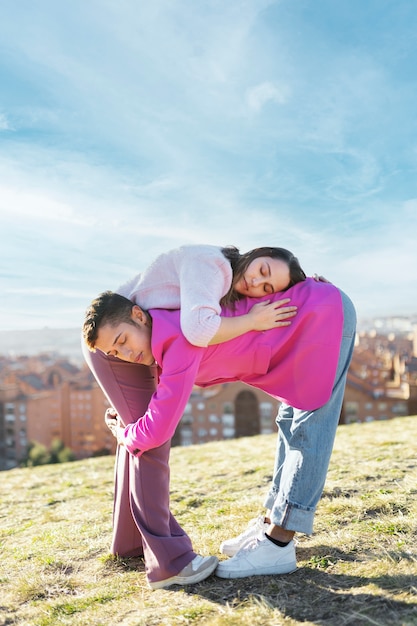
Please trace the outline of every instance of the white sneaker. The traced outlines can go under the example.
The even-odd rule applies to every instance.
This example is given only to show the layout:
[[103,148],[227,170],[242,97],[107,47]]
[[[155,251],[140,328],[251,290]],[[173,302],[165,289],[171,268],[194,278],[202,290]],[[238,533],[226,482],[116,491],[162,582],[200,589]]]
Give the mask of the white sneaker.
[[268,538],[260,539],[256,538],[249,542],[231,559],[221,562],[217,567],[215,575],[222,578],[240,578],[255,575],[267,575],[291,573],[297,569],[295,550],[295,544],[293,540],[285,547],[279,547],[272,543]]
[[212,556],[204,557],[197,555],[189,564],[180,571],[178,575],[169,578],[164,580],[152,582],[148,581],[149,586],[153,589],[165,588],[175,584],[181,585],[194,584],[203,580],[209,576],[215,569],[218,563],[218,560],[216,556]]
[[263,520],[265,520],[264,516],[259,516],[250,521],[246,530],[236,537],[222,542],[220,548],[220,552],[228,556],[234,556],[240,549],[245,544],[249,541],[257,537],[262,538],[269,525]]

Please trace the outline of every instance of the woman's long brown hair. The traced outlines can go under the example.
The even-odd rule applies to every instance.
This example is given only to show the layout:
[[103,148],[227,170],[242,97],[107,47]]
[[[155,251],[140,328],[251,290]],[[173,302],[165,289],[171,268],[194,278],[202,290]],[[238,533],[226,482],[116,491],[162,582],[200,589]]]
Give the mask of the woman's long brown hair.
[[240,254],[239,249],[233,246],[222,247],[222,252],[231,264],[233,275],[232,285],[220,302],[222,306],[234,306],[232,305],[244,296],[235,291],[234,287],[236,283],[242,276],[251,262],[255,259],[261,257],[269,257],[282,260],[288,265],[290,273],[290,281],[287,287],[283,291],[306,279],[306,275],[301,267],[297,257],[293,253],[286,249],[278,247],[262,247],[256,248],[244,254]]

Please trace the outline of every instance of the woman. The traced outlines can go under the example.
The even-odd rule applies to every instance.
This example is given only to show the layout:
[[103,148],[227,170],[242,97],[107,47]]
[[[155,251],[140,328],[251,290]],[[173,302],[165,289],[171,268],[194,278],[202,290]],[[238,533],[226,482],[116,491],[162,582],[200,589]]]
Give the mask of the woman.
[[284,299],[278,303],[263,303],[255,305],[248,314],[230,319],[220,316],[221,305],[229,306],[243,296],[257,297],[276,292],[283,292],[306,277],[296,257],[289,251],[283,248],[261,247],[241,255],[236,247],[221,248],[208,245],[181,246],[158,256],[146,270],[115,290],[146,310],[154,308],[181,309],[181,330],[191,344],[204,347],[232,339],[251,330],[261,331],[278,326],[290,325],[290,321],[284,321],[296,314],[296,307],[281,307],[290,300]]
[[[250,330],[257,330],[290,325],[286,319],[296,314],[296,307],[282,307],[289,302],[288,297],[268,305],[265,301],[257,304],[244,315],[237,317],[220,317],[220,301],[231,305],[243,296],[257,296],[284,291],[292,285],[305,280],[305,275],[296,258],[289,252],[280,248],[259,248],[243,255],[235,248],[220,249],[213,246],[185,246],[160,256],[145,272],[120,288],[118,292],[144,308],[181,308],[181,328],[188,340],[196,345],[214,344],[234,338]],[[129,455],[123,447],[119,447],[117,453],[112,545],[111,552],[123,556],[141,555],[144,551],[148,578],[153,588],[168,586],[174,582],[193,583],[210,574],[208,570],[186,577],[176,576],[184,562],[190,564],[190,542],[171,514],[167,520],[164,511],[152,510],[152,502],[148,502],[145,510],[137,496],[138,482],[152,480],[153,469],[162,463],[167,464],[169,442],[160,447],[149,451],[138,458]],[[84,345],[85,358],[108,399],[125,425],[135,420],[146,411],[151,397],[155,390],[156,370],[152,367],[139,366],[135,368],[134,378],[127,380],[120,373],[120,359],[130,360],[128,355],[124,355],[122,346],[107,356],[99,352],[89,352]],[[170,554],[169,563],[162,564],[158,556],[164,543],[168,554],[171,543],[176,545],[175,554]],[[142,520],[147,515],[157,522],[148,528]],[[169,502],[169,490],[167,484],[158,487],[167,490],[165,500]],[[122,391],[131,389],[134,385],[134,395]],[[216,562],[209,565],[214,570]],[[89,325],[87,317],[84,329]]]

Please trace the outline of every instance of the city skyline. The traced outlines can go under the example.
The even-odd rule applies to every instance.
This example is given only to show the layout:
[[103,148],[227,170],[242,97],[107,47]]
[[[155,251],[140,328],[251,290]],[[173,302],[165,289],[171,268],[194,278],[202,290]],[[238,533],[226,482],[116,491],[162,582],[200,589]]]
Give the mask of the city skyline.
[[100,290],[113,289],[143,269],[159,253],[186,243],[235,244],[243,251],[262,245],[283,246],[295,252],[308,275],[321,273],[351,296],[361,317],[417,314],[417,187],[417,121],[414,108],[417,77],[416,11],[412,0],[335,3],[330,1],[272,0],[190,3],[179,0],[160,0],[142,6],[132,0],[59,3],[4,0],[0,8],[1,59],[0,64],[0,229],[2,240],[0,255],[0,331],[80,327],[86,305]]

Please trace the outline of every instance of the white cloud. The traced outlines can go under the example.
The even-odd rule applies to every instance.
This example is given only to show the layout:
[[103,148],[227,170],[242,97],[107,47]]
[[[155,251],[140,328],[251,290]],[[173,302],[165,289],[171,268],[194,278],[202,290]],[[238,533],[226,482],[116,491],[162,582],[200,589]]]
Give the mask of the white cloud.
[[9,131],[14,130],[13,126],[12,125],[7,117],[4,113],[0,113],[0,131]]
[[404,210],[405,214],[407,217],[416,221],[417,211],[417,198],[413,198],[408,200],[404,202]]
[[281,105],[287,103],[291,94],[290,88],[286,85],[278,85],[271,82],[263,82],[248,90],[246,96],[246,100],[248,105],[251,110],[257,113],[269,102],[273,102]]
[[[411,25],[407,40],[401,36],[405,21],[397,7],[379,10],[376,0],[344,19],[339,3],[313,2],[306,15],[299,3],[264,0],[192,3],[181,0],[156,0],[150,4],[128,0],[75,0],[69,4],[43,0],[41,8],[28,3],[23,13],[10,1],[4,3],[0,28],[2,46],[9,56],[2,86],[12,106],[0,112],[0,194],[2,294],[31,285],[40,290],[39,307],[51,288],[73,296],[78,287],[87,293],[113,287],[141,269],[158,253],[184,243],[234,244],[245,250],[265,243],[293,249],[308,272],[322,273],[359,297],[364,308],[377,300],[374,284],[385,295],[388,290],[399,307],[413,279],[409,269],[416,266],[415,154],[408,138],[415,135],[414,80],[406,77],[407,52],[413,41]],[[379,17],[376,27],[367,32],[363,13]],[[385,32],[390,11],[399,20]]]
[[44,194],[33,190],[27,192],[14,188],[9,187],[4,185],[0,185],[0,209],[3,216],[9,212],[15,220],[18,216],[27,217],[45,220],[70,221],[73,215],[73,211],[71,207]]

